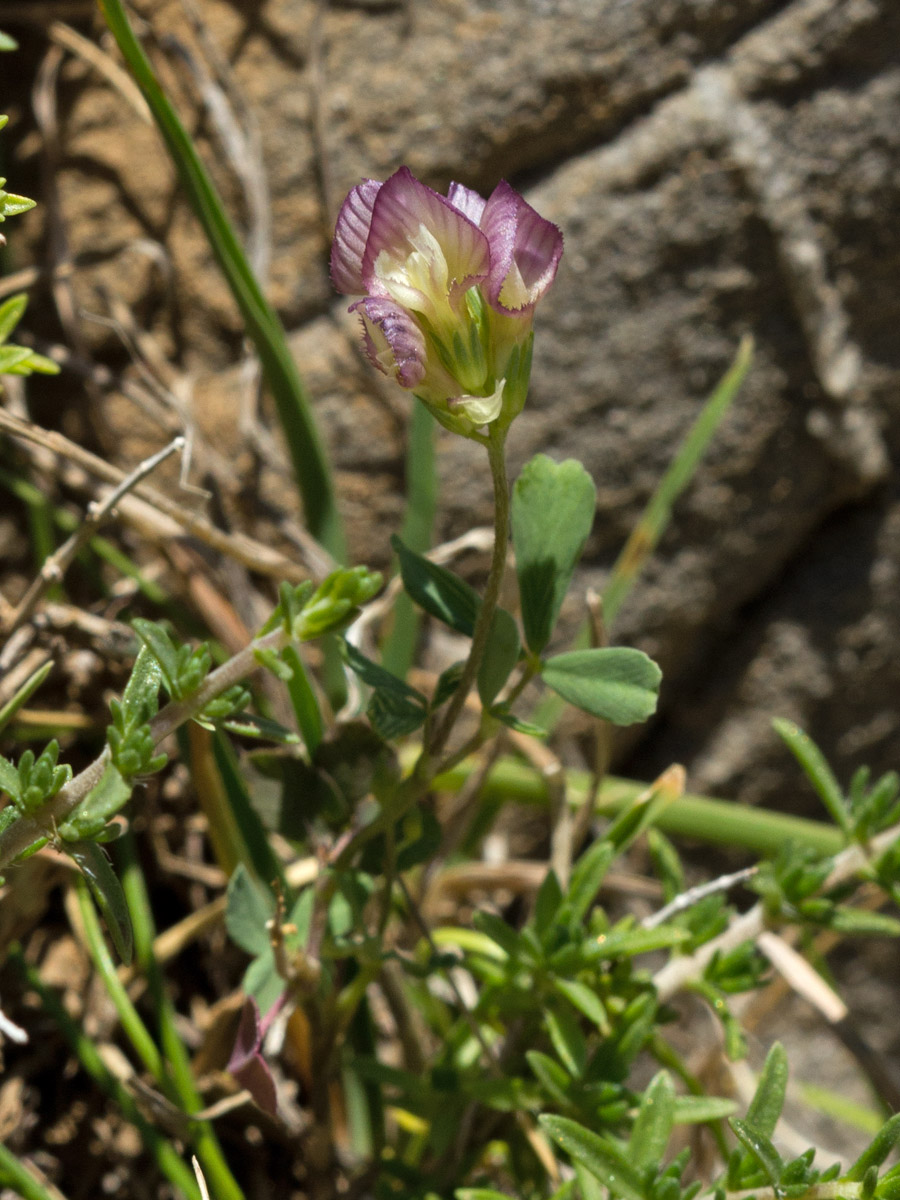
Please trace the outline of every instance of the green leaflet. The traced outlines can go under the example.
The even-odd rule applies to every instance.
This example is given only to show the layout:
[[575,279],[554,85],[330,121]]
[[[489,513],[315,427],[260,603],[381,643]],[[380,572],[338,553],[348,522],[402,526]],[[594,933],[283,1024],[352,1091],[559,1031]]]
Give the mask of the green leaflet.
[[542,667],[542,677],[547,686],[576,707],[618,725],[627,725],[646,720],[656,709],[661,672],[657,665],[641,651],[624,647],[618,647],[566,652],[547,660]]
[[591,478],[581,464],[572,459],[559,463],[540,453],[526,464],[513,488],[510,514],[526,642],[533,653],[541,653],[549,641],[574,571],[592,526],[596,503],[596,490]]

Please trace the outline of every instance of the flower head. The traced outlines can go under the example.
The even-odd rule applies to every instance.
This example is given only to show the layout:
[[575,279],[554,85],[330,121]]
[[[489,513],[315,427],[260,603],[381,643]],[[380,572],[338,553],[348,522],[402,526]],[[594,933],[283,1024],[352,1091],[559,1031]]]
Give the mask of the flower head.
[[498,419],[506,426],[523,407],[530,371],[533,311],[554,279],[562,249],[562,235],[556,226],[538,215],[511,186],[502,181],[487,200],[460,184],[452,183],[446,198],[424,185],[404,166],[383,183],[367,179],[348,193],[338,217],[331,258],[331,276],[337,290],[359,298],[350,308],[361,317],[365,352],[375,367],[415,393],[445,426],[468,436]]

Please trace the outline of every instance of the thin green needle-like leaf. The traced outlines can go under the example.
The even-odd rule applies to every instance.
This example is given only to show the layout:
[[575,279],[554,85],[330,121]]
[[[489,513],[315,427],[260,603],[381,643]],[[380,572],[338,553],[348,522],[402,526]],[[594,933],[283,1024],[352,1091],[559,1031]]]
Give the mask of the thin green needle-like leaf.
[[623,1152],[616,1147],[611,1141],[596,1134],[568,1118],[552,1115],[544,1115],[539,1118],[540,1124],[553,1142],[564,1150],[606,1186],[613,1195],[624,1200],[644,1200],[644,1191],[639,1173]]
[[776,717],[771,724],[799,763],[832,818],[849,838],[853,835],[853,821],[841,788],[822,753],[809,736],[791,721]]
[[313,414],[310,400],[293,359],[280,319],[264,296],[211,179],[191,139],[157,79],[152,66],[134,34],[121,0],[99,0],[101,11],[152,112],[195,213],[201,223],[215,257],[229,285],[258,354],[278,412],[302,499],[309,531],[340,561],[345,560],[345,543],[336,504],[331,471]]
[[119,957],[127,967],[131,964],[133,952],[133,933],[129,914],[121,886],[101,847],[93,842],[80,842],[66,845],[65,850],[77,863],[102,913]]
[[747,1113],[747,1122],[755,1129],[767,1136],[771,1136],[774,1132],[784,1104],[788,1075],[788,1063],[786,1053],[781,1043],[775,1042],[768,1053],[757,1086],[755,1094]]
[[[0,483],[26,506],[28,517],[35,563],[38,568],[56,550],[56,541],[53,530],[52,508],[46,496],[29,481],[9,472],[0,470]],[[50,599],[58,599],[61,594],[59,587],[55,585],[46,593]]]
[[660,1163],[668,1143],[674,1121],[676,1097],[671,1077],[665,1070],[656,1075],[647,1088],[640,1106],[628,1143],[628,1157],[640,1169]]
[[319,704],[301,658],[294,646],[288,645],[282,652],[282,657],[292,671],[292,678],[286,682],[287,688],[299,730],[309,755],[313,755],[321,742],[324,732],[324,727]]
[[870,1145],[842,1177],[842,1181],[862,1181],[872,1167],[879,1168],[894,1149],[900,1139],[900,1113],[896,1113],[883,1125]]
[[668,524],[674,503],[690,482],[711,439],[742,385],[752,361],[753,343],[751,337],[744,337],[733,363],[704,406],[656,489],[615,564],[603,596],[603,614],[607,626],[611,626],[648,558]]
[[784,1164],[768,1137],[750,1124],[737,1118],[730,1118],[729,1123],[732,1129],[750,1155],[754,1158],[765,1173],[772,1187],[777,1188],[782,1173],[784,1169]]

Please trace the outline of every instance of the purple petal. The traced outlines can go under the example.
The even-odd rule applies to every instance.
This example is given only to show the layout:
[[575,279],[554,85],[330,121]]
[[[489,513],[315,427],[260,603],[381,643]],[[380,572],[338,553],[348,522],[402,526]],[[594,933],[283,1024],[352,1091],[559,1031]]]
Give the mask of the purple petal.
[[481,224],[491,247],[491,268],[485,291],[490,304],[501,312],[514,315],[531,309],[546,291],[554,279],[563,247],[562,234],[556,226],[543,218],[505,181],[501,181],[487,201]]
[[448,200],[453,206],[475,224],[480,225],[486,202],[478,193],[456,182],[451,182],[448,192]]
[[396,379],[403,388],[415,388],[425,376],[427,352],[423,333],[409,312],[392,301],[379,297],[366,297],[351,306],[350,311],[359,311],[362,321],[365,352],[373,366],[387,375]]
[[375,180],[367,179],[351,190],[344,201],[337,219],[330,263],[331,278],[336,289],[344,294],[357,295],[367,291],[362,282],[362,264],[371,223],[373,206],[382,184]]
[[387,295],[387,290],[374,269],[383,251],[398,264],[404,263],[417,248],[416,244],[423,226],[438,244],[447,264],[447,295],[453,302],[470,287],[484,281],[490,268],[490,253],[487,240],[476,224],[461,212],[447,199],[418,181],[406,167],[402,167],[382,185],[376,197],[372,212],[370,230],[362,262],[361,274],[366,290],[373,295]]

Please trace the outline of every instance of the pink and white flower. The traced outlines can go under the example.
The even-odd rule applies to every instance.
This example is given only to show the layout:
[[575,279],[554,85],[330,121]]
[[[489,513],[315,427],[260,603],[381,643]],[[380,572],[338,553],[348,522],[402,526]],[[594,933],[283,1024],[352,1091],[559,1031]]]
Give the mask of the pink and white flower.
[[506,426],[523,406],[530,372],[533,310],[553,281],[563,248],[560,229],[540,216],[510,185],[502,181],[487,200],[460,184],[452,183],[446,198],[417,180],[405,166],[383,183],[367,179],[348,193],[338,217],[331,258],[331,276],[337,290],[360,298],[350,308],[362,318],[365,352],[375,367],[417,395],[446,427],[469,436],[499,418]]

